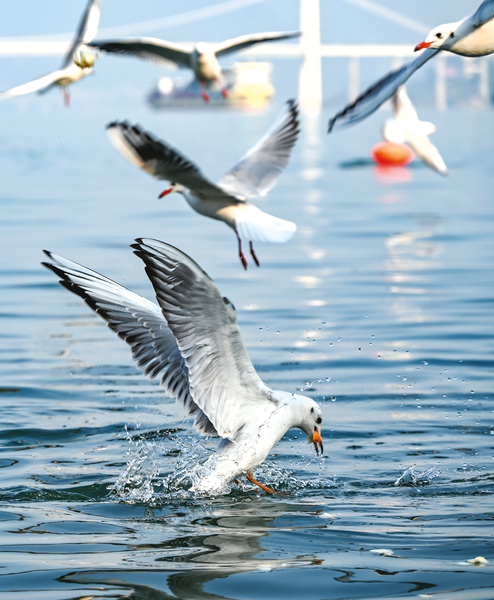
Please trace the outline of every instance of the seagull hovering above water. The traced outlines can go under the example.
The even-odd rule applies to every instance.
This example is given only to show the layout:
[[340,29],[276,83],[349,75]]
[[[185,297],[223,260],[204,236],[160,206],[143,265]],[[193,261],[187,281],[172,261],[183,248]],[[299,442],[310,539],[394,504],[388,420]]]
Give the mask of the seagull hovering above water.
[[96,41],[89,45],[107,53],[125,54],[156,62],[168,66],[172,63],[178,66],[192,69],[196,78],[199,82],[203,99],[209,101],[207,89],[213,82],[217,82],[221,87],[223,97],[227,97],[227,92],[223,84],[221,76],[221,68],[217,58],[249,47],[256,44],[293,38],[300,36],[300,32],[270,32],[243,36],[231,39],[218,44],[209,44],[202,42],[191,45],[175,43],[153,38],[137,38],[133,39]]
[[96,52],[86,46],[96,36],[100,18],[102,0],[89,0],[85,11],[80,22],[76,35],[71,44],[60,69],[30,82],[7,90],[0,93],[0,100],[27,94],[32,92],[45,93],[54,86],[60,86],[63,91],[65,105],[70,106],[70,96],[67,86],[90,74],[97,57]]
[[384,125],[382,131],[383,138],[389,142],[397,144],[408,143],[423,162],[429,167],[443,175],[447,174],[448,170],[443,159],[435,145],[430,141],[428,136],[436,131],[436,127],[433,123],[420,121],[418,117],[417,112],[406,91],[405,85],[398,88],[392,98],[394,118],[387,120]]
[[249,242],[251,254],[256,264],[260,264],[253,248],[253,241],[270,242],[285,242],[291,238],[296,230],[296,224],[268,214],[257,208],[248,198],[265,196],[275,184],[283,168],[287,166],[291,152],[299,133],[298,109],[295,102],[290,99],[269,132],[216,184],[206,179],[196,166],[167,144],[156,139],[136,126],[131,126],[125,122],[113,122],[106,128],[113,144],[128,161],[159,179],[167,180],[173,183],[159,197],[175,192],[181,193],[192,208],[204,216],[223,221],[235,231],[238,241],[239,258],[247,270],[247,262],[242,250],[242,241]]
[[268,492],[277,493],[255,480],[251,471],[265,460],[271,450],[290,428],[300,428],[307,434],[317,453],[323,452],[321,433],[322,415],[319,405],[309,397],[282,391],[273,391],[262,382],[254,368],[242,341],[233,304],[223,296],[213,281],[191,258],[173,246],[152,239],[138,239],[132,246],[136,255],[143,260],[146,272],[154,288],[158,305],[81,265],[46,251],[51,262],[41,263],[59,277],[62,285],[79,296],[108,323],[109,327],[131,346],[133,358],[151,379],[159,375],[164,389],[183,404],[186,412],[194,417],[194,425],[203,434],[222,437],[217,453],[204,464],[206,475],[192,487],[195,492],[220,493],[231,482],[244,475],[252,482]]
[[480,6],[474,14],[458,22],[441,25],[433,29],[428,35],[426,39],[415,47],[415,51],[424,50],[415,60],[390,73],[375,83],[364,92],[352,103],[348,105],[329,121],[328,132],[357,123],[366,118],[374,112],[388,99],[394,94],[399,86],[405,83],[412,74],[440,51],[446,51],[468,57],[475,57],[487,55],[494,52],[494,0],[484,0]]

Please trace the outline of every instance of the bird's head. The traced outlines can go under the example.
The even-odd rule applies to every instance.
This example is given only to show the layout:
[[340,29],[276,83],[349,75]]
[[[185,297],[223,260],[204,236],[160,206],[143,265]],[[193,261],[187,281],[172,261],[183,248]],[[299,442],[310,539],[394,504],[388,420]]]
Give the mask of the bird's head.
[[176,192],[181,193],[185,190],[184,186],[180,184],[175,182],[171,182],[169,187],[162,192],[159,196],[158,198],[160,199],[169,194],[173,192]]
[[318,404],[310,398],[300,395],[294,395],[293,399],[299,403],[301,411],[302,420],[299,424],[298,427],[308,435],[308,441],[313,444],[317,454],[323,454],[323,444],[321,434],[321,428],[323,419],[321,410]]
[[414,49],[414,51],[418,51],[427,48],[440,49],[444,42],[453,36],[454,38],[454,33],[458,26],[458,23],[450,23],[448,24],[441,25],[433,29],[427,36],[425,40],[417,45]]
[[198,42],[195,46],[195,52],[196,50],[197,54],[202,55],[206,53],[208,48],[208,44],[204,42]]
[[91,48],[85,45],[81,45],[74,54],[74,63],[78,66],[83,69],[88,69],[93,67],[98,57],[98,52],[95,48]]

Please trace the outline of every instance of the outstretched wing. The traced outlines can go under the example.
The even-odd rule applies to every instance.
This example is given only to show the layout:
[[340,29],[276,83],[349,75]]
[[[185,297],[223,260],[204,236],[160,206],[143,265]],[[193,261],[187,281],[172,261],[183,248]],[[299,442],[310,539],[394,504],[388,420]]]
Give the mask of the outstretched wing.
[[34,80],[16,87],[0,92],[0,100],[6,99],[27,94],[34,92],[42,92],[46,90],[51,86],[55,84],[64,77],[65,70],[61,69],[53,72]]
[[216,434],[215,428],[193,400],[190,393],[187,367],[174,338],[159,307],[141,296],[132,292],[111,280],[83,266],[55,254],[45,251],[52,262],[42,264],[60,277],[60,283],[70,291],[81,297],[91,309],[101,316],[118,336],[130,345],[133,357],[137,364],[151,379],[160,374],[162,384],[168,393],[181,401],[189,414],[195,416],[195,426],[204,434]]
[[494,0],[484,0],[475,13],[471,17],[472,26],[476,28],[480,27],[494,18]]
[[448,173],[446,165],[438,149],[430,140],[428,134],[435,132],[435,126],[431,123],[420,121],[414,106],[406,91],[405,86],[400,86],[393,97],[393,103],[396,120],[398,121],[404,136],[405,141],[407,141],[422,161],[429,167],[443,175]]
[[394,115],[397,119],[404,123],[413,123],[419,120],[417,112],[406,90],[405,85],[401,85],[396,91],[392,98]]
[[233,306],[227,299],[222,297],[218,288],[205,272],[189,257],[174,247],[159,241],[139,238],[133,246],[135,252],[145,263],[148,276],[153,284],[160,307],[175,338],[188,370],[190,392],[194,401],[209,419],[220,436],[232,440],[251,419],[252,413],[271,403],[271,390],[261,381],[252,364],[242,341]]
[[423,162],[429,166],[429,167],[443,175],[447,175],[448,171],[447,167],[439,151],[426,134],[420,135],[409,134],[407,140],[410,145]]
[[62,64],[63,69],[73,62],[74,54],[79,46],[82,44],[87,44],[93,40],[96,35],[99,25],[101,10],[101,4],[102,0],[89,0],[88,4],[79,24],[77,32],[66,55]]
[[300,132],[297,106],[294,100],[289,100],[274,124],[264,137],[218,182],[218,186],[231,194],[252,197],[265,196],[276,183],[283,169],[288,165],[291,153]]
[[107,130],[112,143],[128,161],[159,179],[179,183],[189,189],[201,200],[221,200],[231,204],[239,202],[214,184],[207,180],[196,166],[170,146],[154,138],[137,126],[131,126],[125,122],[115,122],[108,125]]
[[133,56],[146,60],[160,63],[163,66],[168,67],[178,65],[182,67],[191,67],[191,54],[192,46],[189,48],[183,44],[177,44],[155,38],[137,38],[133,39],[96,41],[88,45],[95,47],[105,52]]
[[251,46],[257,44],[267,42],[293,38],[301,36],[301,32],[268,32],[251,35],[240,36],[223,42],[215,46],[214,51],[217,57],[219,57]]
[[395,93],[399,86],[405,83],[412,74],[426,62],[436,55],[439,50],[428,48],[422,52],[420,56],[415,60],[388,74],[370,87],[364,92],[352,103],[348,105],[331,119],[328,126],[328,133],[340,128],[352,125],[365,119],[378,109],[381,105]]

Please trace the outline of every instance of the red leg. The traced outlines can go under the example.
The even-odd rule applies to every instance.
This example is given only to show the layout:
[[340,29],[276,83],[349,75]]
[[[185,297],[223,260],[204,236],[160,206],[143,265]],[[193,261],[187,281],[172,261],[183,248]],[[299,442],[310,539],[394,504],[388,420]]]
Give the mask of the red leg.
[[254,251],[252,241],[249,242],[250,246],[250,252],[255,262],[258,267],[260,266],[260,263]]
[[228,93],[220,77],[216,78],[216,82],[218,83],[221,88],[221,93],[224,99],[228,97]]
[[244,255],[242,251],[241,242],[241,240],[239,236],[237,231],[235,231],[238,241],[239,255],[241,262],[245,270],[247,270],[247,262]]
[[204,82],[200,81],[201,94],[204,101],[209,102],[210,98],[206,88],[206,86]]
[[286,495],[275,491],[259,482],[253,478],[252,471],[249,471],[249,472],[246,477],[252,483],[258,486],[268,493],[285,496]]
[[62,88],[63,92],[64,103],[65,107],[69,108],[70,106],[70,91],[68,88],[64,87]]

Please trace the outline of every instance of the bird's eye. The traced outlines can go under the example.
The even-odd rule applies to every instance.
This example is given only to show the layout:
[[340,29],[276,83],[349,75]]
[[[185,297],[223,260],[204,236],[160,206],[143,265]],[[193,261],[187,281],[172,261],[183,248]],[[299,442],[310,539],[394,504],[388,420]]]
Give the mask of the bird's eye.
[[323,418],[319,417],[316,419],[316,423],[320,424],[321,422],[322,424],[322,419]]
[[439,39],[443,38],[442,37],[442,33],[438,32],[440,33],[436,33],[436,37]]

